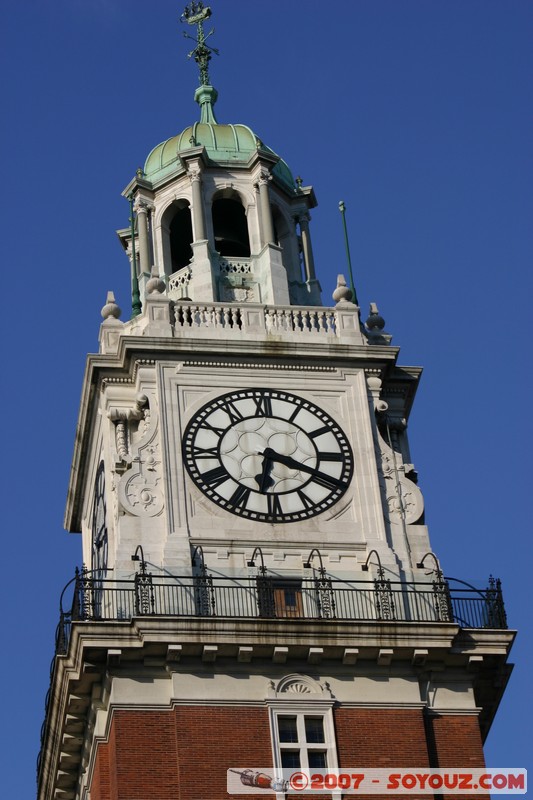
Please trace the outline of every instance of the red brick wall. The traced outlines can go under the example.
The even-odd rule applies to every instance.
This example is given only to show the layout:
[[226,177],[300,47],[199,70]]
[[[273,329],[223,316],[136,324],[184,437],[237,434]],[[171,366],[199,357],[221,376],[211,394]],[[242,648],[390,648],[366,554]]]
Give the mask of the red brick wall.
[[91,800],[106,800],[110,795],[109,764],[109,760],[110,748],[109,743],[99,746],[94,770],[92,780]]
[[[115,710],[108,742],[99,744],[91,786],[91,800],[204,800],[211,798],[226,799],[226,774],[228,767],[267,767],[273,763],[268,712],[265,708],[188,706],[176,706],[172,711]],[[381,768],[422,767],[482,767],[484,763],[478,724],[475,715],[428,717],[420,710],[382,709],[348,709],[340,707],[334,710],[336,740],[340,766],[348,768],[369,767]],[[257,795],[237,795],[236,800],[257,800]]]
[[[272,764],[272,756],[269,721],[266,709],[248,708],[199,707],[178,706],[172,711],[115,711],[108,743],[99,743],[91,786],[91,800],[202,800],[228,797],[226,790],[227,768],[234,766],[267,766]],[[239,800],[246,800],[251,796],[239,795]]]
[[[346,709],[341,707],[334,710],[334,715],[339,766],[352,769],[373,767],[383,769],[405,767],[422,767],[429,766],[423,715],[422,710],[380,709]],[[369,800],[379,800],[383,797],[389,800],[394,796],[390,795],[358,795]],[[419,795],[409,795],[409,797],[422,797]]]
[[[451,767],[460,768],[481,768],[485,766],[481,735],[477,715],[452,715],[432,716],[428,715],[426,719],[427,740],[431,766],[435,768]],[[489,795],[461,795],[461,800],[489,800]],[[452,800],[457,800],[457,795],[444,794],[440,796]]]
[[356,767],[360,766],[382,768],[393,766],[416,767],[429,766],[423,715],[422,710],[378,709],[345,709],[341,707],[334,711],[335,724],[339,765],[347,767]]
[[108,742],[99,744],[91,786],[91,800],[146,800],[151,797],[163,800],[174,800],[179,797],[176,764],[177,760],[175,726],[170,712],[138,711],[115,711]]
[[477,715],[443,715],[443,716],[427,716],[428,746],[430,753],[432,766],[437,767],[455,766],[466,767],[485,767],[480,730]]
[[[261,708],[188,707],[177,706],[174,712],[176,723],[176,733],[183,743],[179,751],[180,800],[205,800],[209,798],[227,798],[227,769],[231,767],[265,767],[273,764],[268,710]],[[235,796],[244,799],[244,794]]]
[[[341,707],[334,711],[338,753],[340,766],[349,767],[401,768],[412,767],[463,767],[482,768],[484,764],[480,733],[477,715],[458,715],[428,716],[421,710],[381,709],[345,709]],[[380,800],[378,795],[367,795],[368,800]],[[443,794],[439,797],[454,799],[458,796]],[[476,795],[477,800],[489,797],[486,795]],[[428,796],[418,795],[422,799]],[[464,800],[470,796],[463,795]]]

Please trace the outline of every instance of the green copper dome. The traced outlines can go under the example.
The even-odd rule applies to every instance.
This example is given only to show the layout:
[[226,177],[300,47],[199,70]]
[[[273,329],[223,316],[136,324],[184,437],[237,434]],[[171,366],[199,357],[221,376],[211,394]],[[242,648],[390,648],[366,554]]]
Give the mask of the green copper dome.
[[[179,158],[181,153],[195,147],[204,147],[211,162],[225,166],[234,165],[246,165],[254,153],[259,149],[275,155],[274,151],[264,145],[248,126],[241,124],[217,124],[213,111],[213,106],[216,99],[216,91],[212,87],[202,86],[197,90],[195,98],[201,107],[201,120],[186,128],[179,134],[168,139],[155,147],[148,156],[144,168],[145,178],[153,183],[157,183],[174,172],[180,164]],[[296,190],[295,180],[286,162],[280,159],[272,170],[273,175],[290,193]]]

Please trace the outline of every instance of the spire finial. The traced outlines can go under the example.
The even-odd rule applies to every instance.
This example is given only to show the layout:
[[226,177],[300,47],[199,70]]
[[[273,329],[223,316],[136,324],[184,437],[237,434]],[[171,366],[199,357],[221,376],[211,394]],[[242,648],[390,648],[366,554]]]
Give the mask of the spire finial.
[[219,54],[218,50],[207,45],[206,39],[214,33],[214,28],[206,34],[204,33],[203,24],[211,15],[211,9],[203,4],[200,0],[193,0],[185,9],[181,17],[181,21],[188,24],[197,26],[197,34],[196,38],[184,32],[184,36],[195,42],[196,46],[188,55],[188,58],[194,57],[199,67],[200,73],[200,86],[209,86],[210,82],[208,69],[211,58],[211,53]]

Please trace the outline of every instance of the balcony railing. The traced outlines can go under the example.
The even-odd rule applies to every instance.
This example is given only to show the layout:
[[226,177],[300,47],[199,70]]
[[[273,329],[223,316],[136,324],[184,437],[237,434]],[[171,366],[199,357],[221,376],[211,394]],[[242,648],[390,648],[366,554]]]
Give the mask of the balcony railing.
[[[311,336],[324,336],[330,334],[338,337],[345,333],[338,319],[338,310],[334,308],[291,306],[268,307],[255,304],[254,309],[259,307],[258,316],[254,318],[254,327],[262,332],[277,334],[296,333]],[[173,317],[175,330],[186,330],[193,333],[198,331],[211,332],[215,329],[233,330],[248,334],[249,330],[248,317],[244,312],[252,307],[252,303],[205,303],[199,304],[188,301],[176,300],[173,305]]]
[[327,622],[350,621],[418,622],[423,623],[453,623],[465,628],[505,629],[507,625],[500,581],[490,578],[488,588],[481,590],[473,587],[453,586],[445,579],[416,583],[393,581],[382,579],[355,582],[334,580],[324,576],[300,580],[283,580],[261,574],[250,578],[214,578],[205,572],[196,576],[154,575],[142,568],[132,580],[108,580],[82,569],[73,580],[73,601],[70,609],[62,609],[55,650],[59,654],[67,652],[72,622],[80,621],[94,622],[117,620],[127,621],[137,617],[174,617],[187,618],[278,620],[298,620]]

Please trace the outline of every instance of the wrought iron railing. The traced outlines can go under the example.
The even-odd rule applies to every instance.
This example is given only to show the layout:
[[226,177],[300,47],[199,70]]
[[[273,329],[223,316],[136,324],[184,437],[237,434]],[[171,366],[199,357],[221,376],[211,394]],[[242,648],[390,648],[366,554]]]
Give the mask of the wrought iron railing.
[[[268,575],[265,567],[260,568],[257,575],[246,578],[214,578],[207,572],[202,554],[198,575],[191,576],[154,575],[148,571],[142,555],[140,569],[132,579],[116,580],[103,578],[98,571],[79,570],[62,592],[60,604],[60,618],[56,633],[56,656],[67,653],[73,622],[129,621],[135,617],[180,617],[216,619],[255,619],[261,622],[291,620],[315,621],[324,623],[373,621],[391,623],[453,623],[465,628],[507,629],[507,623],[500,581],[490,577],[487,589],[477,589],[456,579],[445,579],[440,572],[433,581],[411,583],[388,580],[381,569],[376,579],[356,582],[330,579],[322,567],[313,578],[298,580],[282,580]],[[41,731],[41,752],[38,759],[38,773],[40,769],[51,693],[50,689],[46,697],[45,718]],[[73,591],[70,608],[65,608],[64,600],[71,587]],[[54,657],[51,664],[51,681],[58,660]]]
[[335,580],[322,576],[308,579],[287,581],[261,574],[249,578],[213,577],[205,572],[195,576],[154,575],[145,570],[138,572],[133,579],[109,580],[82,569],[73,580],[73,601],[70,609],[62,610],[56,641],[56,653],[66,653],[72,623],[78,621],[130,620],[136,617],[196,617],[271,620],[368,621],[439,623],[454,623],[466,628],[506,628],[507,624],[500,581],[490,578],[488,588],[481,590],[467,585],[453,586],[445,579],[416,583],[393,581],[382,578],[358,582]]

